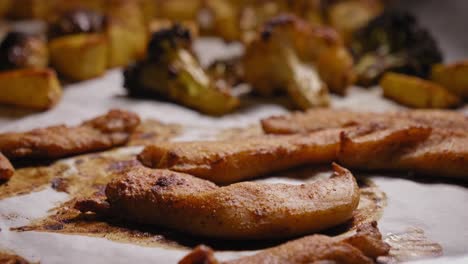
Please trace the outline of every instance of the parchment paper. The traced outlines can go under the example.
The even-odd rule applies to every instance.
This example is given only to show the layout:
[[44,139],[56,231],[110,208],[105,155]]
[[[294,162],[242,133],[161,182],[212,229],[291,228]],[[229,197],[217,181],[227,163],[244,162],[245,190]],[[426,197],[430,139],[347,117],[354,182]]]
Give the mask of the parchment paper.
[[[101,78],[66,86],[63,99],[55,109],[42,113],[33,113],[5,108],[0,108],[0,132],[24,130],[61,123],[76,124],[83,120],[105,112],[111,108],[123,108],[137,112],[144,118],[155,118],[167,123],[179,123],[185,127],[185,132],[176,140],[213,139],[222,130],[228,128],[243,127],[256,123],[262,118],[288,112],[283,106],[263,101],[261,103],[249,100],[243,108],[234,114],[219,118],[207,117],[185,108],[173,104],[149,100],[137,100],[126,98],[120,70],[113,70]],[[57,263],[175,263],[189,251],[139,246],[130,244],[114,242],[103,238],[35,232],[12,232],[9,228],[26,225],[32,220],[47,216],[53,207],[68,200],[68,195],[49,188],[41,191],[21,196],[0,200],[0,248],[12,251],[32,261],[39,261],[44,264]],[[447,182],[420,182],[402,177],[389,177],[392,175],[367,175],[388,195],[388,205],[379,224],[383,234],[403,232],[408,228],[415,227],[422,229],[430,239],[441,244],[444,249],[444,257],[432,260],[424,260],[416,263],[468,263],[468,209],[468,187],[459,184]],[[346,107],[358,110],[382,111],[402,108],[382,98],[378,89],[366,90],[354,87],[346,98],[333,97],[333,107]],[[202,62],[207,63],[215,57],[224,56],[243,51],[239,45],[226,46],[217,39],[205,39],[196,43],[195,49],[201,54]],[[444,41],[443,47],[449,55],[449,61],[466,55],[466,50],[453,43]],[[217,255],[220,259],[230,259],[253,252],[222,252]],[[428,22],[427,18],[430,14],[434,15],[434,7],[428,11],[419,10],[424,22]],[[427,5],[442,7],[436,3],[441,1],[426,1]]]

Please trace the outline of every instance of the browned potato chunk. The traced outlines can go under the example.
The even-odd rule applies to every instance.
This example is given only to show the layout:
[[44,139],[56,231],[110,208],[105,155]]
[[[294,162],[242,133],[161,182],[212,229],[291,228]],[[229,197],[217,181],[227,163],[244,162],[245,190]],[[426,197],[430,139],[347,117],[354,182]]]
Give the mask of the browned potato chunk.
[[203,4],[201,0],[189,0],[191,1],[183,0],[154,0],[158,2],[157,7],[158,18],[159,17],[165,18],[176,21],[192,20],[196,20],[200,9],[201,9]]
[[11,0],[0,0],[0,17],[2,17],[9,11],[11,4]]
[[108,45],[106,37],[100,34],[76,34],[74,35],[64,36],[52,40],[49,44],[50,57],[52,66],[62,75],[73,80],[84,80],[96,77],[101,75],[106,71],[108,62],[108,57],[107,53],[108,49]]
[[430,81],[407,75],[394,73],[385,74],[380,83],[381,87],[383,88],[384,96],[393,100],[403,105],[416,108],[450,108],[459,105],[460,99],[456,96],[452,94],[443,87]]
[[438,83],[446,88],[453,93],[462,97],[468,100],[468,60],[456,63],[447,65],[439,64],[434,66],[432,70],[432,80]]
[[44,19],[48,17],[53,9],[56,0],[13,0],[9,13],[11,17],[19,19]]
[[138,2],[134,1],[116,0],[108,1],[106,8],[106,12],[109,22],[107,30],[107,34],[109,42],[109,58],[108,66],[112,68],[113,67],[125,66],[144,55],[148,39],[146,26],[143,13]]
[[56,76],[55,71],[48,69],[23,69],[19,70],[0,72],[0,103],[5,104],[34,109],[43,110],[49,109],[55,105],[61,97],[62,91],[60,84]]

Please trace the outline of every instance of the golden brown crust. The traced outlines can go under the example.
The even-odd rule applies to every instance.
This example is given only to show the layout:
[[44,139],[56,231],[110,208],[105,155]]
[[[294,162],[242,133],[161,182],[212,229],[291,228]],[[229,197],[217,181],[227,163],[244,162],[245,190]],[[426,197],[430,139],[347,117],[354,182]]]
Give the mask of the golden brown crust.
[[14,173],[14,169],[9,160],[0,152],[0,181],[8,180],[12,177]]
[[119,110],[112,110],[106,114],[85,122],[80,125],[72,127],[68,127],[63,125],[37,129],[21,133],[8,133],[0,134],[0,150],[4,155],[12,160],[29,158],[32,159],[52,159],[90,152],[108,149],[126,143],[131,133],[140,122],[139,117],[135,114],[130,112]]
[[[150,169],[142,166],[130,169],[106,186],[107,202],[110,206],[110,212],[137,223],[152,224],[196,235],[226,239],[260,239],[292,237],[319,231],[342,223],[350,219],[359,202],[359,189],[352,174],[344,168],[334,165],[334,174],[331,178],[301,185],[273,184],[246,182],[220,187],[208,181],[185,174],[164,170]],[[107,205],[91,200],[78,202],[77,208],[83,211],[97,211],[102,213]]]
[[163,168],[186,173],[221,184],[231,183],[264,175],[273,172],[305,164],[311,164],[330,163],[334,158],[339,145],[339,131],[325,131],[313,136],[303,135],[279,136],[261,136],[247,139],[205,142],[201,141],[195,142],[185,142],[163,143],[146,147],[144,151],[139,155],[139,159],[144,165],[155,168]]
[[[393,127],[399,125],[418,126],[425,127],[431,130],[430,135],[422,130],[403,131],[399,134],[395,134],[386,141],[369,141],[364,137],[351,139],[347,133],[343,134],[338,159],[344,165],[355,168],[371,170],[380,169],[384,170],[413,171],[422,174],[458,178],[468,178],[468,117],[464,114],[451,111],[435,110],[423,110],[383,113],[352,112],[345,110],[312,110],[305,113],[298,113],[288,116],[267,118],[261,122],[266,133],[289,134],[340,128],[348,130],[352,127],[366,126],[370,124],[381,126]],[[419,140],[412,140],[418,134],[420,134]],[[408,144],[400,144],[404,142]]]
[[0,252],[0,263],[5,264],[30,264],[30,262],[20,256],[16,255],[12,253],[6,252]]
[[182,259],[178,264],[216,264],[220,263],[227,264],[259,264],[266,263],[299,264],[328,262],[337,263],[374,263],[372,260],[379,256],[387,255],[389,251],[389,246],[384,242],[375,222],[360,227],[355,234],[347,238],[336,238],[320,235],[314,235],[295,240],[269,249],[264,250],[254,255],[241,258],[229,261],[219,262],[214,256],[214,252],[208,247],[202,245],[197,247],[189,254]]
[[147,166],[155,168],[163,168],[186,173],[221,184],[236,182],[307,164],[319,164],[330,163],[337,160],[341,142],[340,136],[344,131],[350,137],[366,144],[366,146],[381,144],[387,152],[393,151],[394,145],[405,146],[424,140],[430,133],[430,129],[417,125],[406,124],[402,121],[391,126],[375,124],[348,128],[328,129],[308,134],[280,135],[265,135],[244,139],[204,142],[184,142],[164,143],[146,147],[139,157],[140,161]]
[[265,132],[271,134],[284,134],[305,133],[332,128],[340,128],[373,123],[379,124],[385,124],[399,122],[404,122],[428,126],[435,128],[444,128],[468,130],[468,118],[466,115],[452,111],[436,110],[419,110],[395,112],[378,113],[364,112],[355,112],[347,110],[315,109],[304,112],[299,112],[288,115],[270,117],[262,120],[262,126]]

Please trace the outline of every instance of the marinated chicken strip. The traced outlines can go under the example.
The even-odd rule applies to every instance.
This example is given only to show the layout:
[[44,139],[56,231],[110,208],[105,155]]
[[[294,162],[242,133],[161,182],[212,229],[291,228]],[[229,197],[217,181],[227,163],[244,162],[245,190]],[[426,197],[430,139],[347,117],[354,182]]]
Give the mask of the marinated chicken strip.
[[92,211],[103,214],[115,214],[135,223],[156,225],[200,236],[234,240],[256,240],[291,237],[313,233],[344,223],[351,218],[359,202],[360,193],[355,179],[349,171],[337,165],[333,165],[334,173],[331,178],[301,185],[271,184],[248,182],[239,183],[220,188],[211,182],[189,175],[165,170],[151,169],[141,166],[130,169],[107,185],[106,192],[107,201],[84,200],[77,203],[76,208],[83,212]]
[[[349,138],[345,133],[343,136],[338,159],[342,164],[351,167],[366,170],[382,170],[405,171],[413,171],[425,175],[440,176],[463,179],[468,179],[468,131],[441,129],[434,129],[428,138],[422,142],[413,146],[403,146],[393,145],[393,148],[387,148],[376,142],[371,143],[356,139]],[[404,137],[407,135],[400,135]]]
[[0,181],[3,181],[8,180],[12,177],[14,173],[14,169],[9,160],[0,152]]
[[[268,135],[245,139],[222,141],[208,141],[163,143],[146,147],[139,156],[139,160],[148,167],[166,169],[190,174],[220,184],[232,183],[261,176],[274,172],[308,164],[324,164],[336,161],[341,142],[340,135],[345,129],[330,129],[309,134],[281,135],[282,136]],[[423,127],[402,125],[389,128],[376,125],[363,126],[358,128],[351,128],[353,137],[365,137],[373,142],[388,142],[388,138],[392,139],[392,135],[412,131],[409,137],[397,139],[404,145],[422,141],[431,131]]]
[[62,125],[36,129],[27,132],[19,133],[8,133],[0,134],[0,151],[12,161],[20,159],[54,159],[83,153],[99,151],[122,145],[126,143],[131,133],[141,121],[135,113],[119,110],[112,110],[105,115],[86,121],[80,125],[72,127]]
[[310,110],[306,112],[299,112],[288,115],[272,117],[262,120],[262,126],[265,132],[271,134],[284,134],[307,133],[333,128],[340,128],[371,123],[390,124],[396,122],[404,122],[428,126],[432,128],[440,128],[468,130],[468,116],[453,111],[435,110],[419,110],[381,113],[363,112],[356,112],[345,110],[318,109],[316,110]]
[[374,263],[374,259],[379,256],[387,255],[390,248],[383,240],[375,222],[361,227],[356,234],[346,239],[338,238],[334,238],[322,235],[314,235],[295,240],[269,249],[264,250],[254,255],[223,262],[218,261],[215,257],[213,250],[203,245],[196,248],[179,262],[179,264],[273,264],[277,263],[286,264],[334,263],[347,264],[357,264]]
[[[323,109],[309,111],[305,113],[298,113],[288,116],[267,118],[261,122],[266,133],[283,134],[300,133],[330,129],[345,128],[349,131],[350,127],[372,124],[391,127],[397,124],[417,124],[431,128],[431,135],[417,144],[407,145],[396,144],[390,142],[398,142],[396,138],[392,140],[387,144],[377,141],[370,141],[363,137],[358,138],[344,134],[342,138],[338,160],[347,167],[371,170],[377,170],[413,171],[419,174],[467,179],[468,175],[468,117],[464,114],[451,111],[431,110],[424,110],[382,113],[364,113],[341,110],[327,110]],[[402,139],[409,135],[402,132],[398,137]]]
[[264,175],[273,172],[310,163],[314,164],[329,163],[335,159],[339,144],[339,130],[330,130],[311,135],[271,136],[260,136],[255,138],[223,141],[208,141],[161,143],[157,145],[147,146],[139,156],[139,160],[148,167],[169,169],[175,171],[187,173],[220,184],[231,183]]

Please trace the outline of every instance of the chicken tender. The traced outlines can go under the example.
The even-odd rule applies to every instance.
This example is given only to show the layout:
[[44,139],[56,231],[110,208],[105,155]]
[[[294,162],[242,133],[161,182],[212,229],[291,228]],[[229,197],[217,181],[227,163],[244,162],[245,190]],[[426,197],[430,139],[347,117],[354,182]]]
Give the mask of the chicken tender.
[[[186,173],[221,184],[231,183],[266,175],[270,173],[308,164],[324,164],[336,161],[341,142],[340,133],[349,130],[340,128],[325,130],[309,134],[282,135],[278,136],[272,135],[265,135],[252,138],[222,141],[210,141],[162,143],[157,145],[147,146],[139,156],[140,161],[148,167],[169,169],[175,171]],[[400,143],[402,138],[394,138],[393,135],[412,131],[411,135],[403,140],[401,144],[405,145],[423,140],[431,131],[423,127],[402,124],[391,128],[382,126],[372,125],[356,128],[351,128],[353,137],[363,137],[374,142]]]
[[360,193],[355,179],[349,171],[335,164],[333,177],[301,185],[271,184],[248,182],[238,183],[220,188],[211,182],[189,175],[165,170],[151,169],[141,166],[129,169],[106,186],[107,201],[85,200],[77,203],[76,207],[83,212],[92,211],[104,214],[115,214],[130,221],[142,224],[150,224],[173,229],[194,235],[232,240],[247,239],[258,240],[276,238],[285,238],[314,233],[343,223],[351,218],[359,203]]
[[361,264],[368,263],[374,263],[373,259],[379,256],[387,255],[389,251],[389,247],[386,243],[382,241],[382,237],[374,222],[360,227],[354,235],[346,239],[340,238],[335,238],[322,235],[314,235],[295,240],[269,249],[264,250],[254,255],[224,262],[220,262],[215,258],[214,253],[210,248],[202,245],[197,247],[188,255],[181,260],[178,264],[195,264],[199,263],[210,264],[253,264],[272,263],[293,264],[326,263],[337,263],[350,264],[357,263]]
[[0,152],[0,181],[8,180],[9,179],[13,176],[14,172],[14,169],[9,160]]
[[298,112],[288,115],[269,117],[261,121],[263,129],[266,133],[273,134],[285,134],[306,133],[333,128],[340,128],[375,123],[404,122],[429,126],[433,128],[442,128],[468,130],[468,118],[466,115],[452,111],[438,110],[418,110],[380,113],[366,112],[355,112],[347,110],[317,109],[304,112]]
[[365,126],[371,124],[391,127],[398,124],[419,125],[430,128],[431,132],[415,144],[399,144],[402,140],[414,137],[414,134],[403,132],[386,142],[377,140],[371,141],[365,138],[351,139],[345,132],[342,136],[338,160],[345,165],[354,168],[373,170],[413,171],[420,174],[458,178],[468,178],[468,117],[463,114],[451,111],[435,110],[424,110],[382,113],[354,112],[343,110],[329,110],[321,109],[279,117],[272,117],[262,121],[263,128],[267,133],[280,134],[290,134],[341,128],[348,130],[352,127]]
[[112,110],[105,115],[86,121],[80,125],[72,127],[62,125],[36,129],[26,132],[16,132],[0,134],[0,152],[13,161],[20,159],[54,159],[84,153],[105,150],[117,146],[125,144],[129,138],[130,134],[140,122],[139,117],[135,114],[130,112],[119,110]]
[[146,166],[156,168],[163,168],[186,173],[221,184],[231,183],[264,175],[272,172],[310,163],[314,164],[329,163],[334,160],[339,144],[339,131],[325,131],[313,136],[303,135],[279,136],[260,136],[246,140],[206,141],[163,143],[146,147],[139,157],[140,161]]

